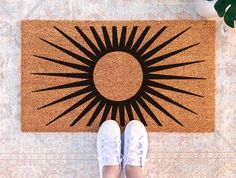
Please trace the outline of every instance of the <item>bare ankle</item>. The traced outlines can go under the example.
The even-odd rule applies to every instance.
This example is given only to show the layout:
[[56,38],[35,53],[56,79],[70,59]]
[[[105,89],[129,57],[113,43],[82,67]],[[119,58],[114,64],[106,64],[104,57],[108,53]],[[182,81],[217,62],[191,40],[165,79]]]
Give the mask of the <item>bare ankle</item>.
[[103,169],[103,178],[118,178],[120,173],[120,167],[117,165],[111,165],[107,166],[104,166]]
[[143,167],[139,166],[126,165],[125,169],[125,173],[127,177],[128,178],[143,178],[142,172],[142,168]]

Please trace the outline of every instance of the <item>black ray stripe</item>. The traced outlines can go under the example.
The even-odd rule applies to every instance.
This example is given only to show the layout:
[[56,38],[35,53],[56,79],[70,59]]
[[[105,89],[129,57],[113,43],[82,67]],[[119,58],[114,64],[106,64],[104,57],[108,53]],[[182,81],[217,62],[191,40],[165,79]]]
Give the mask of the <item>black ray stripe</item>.
[[118,27],[114,26],[112,28],[112,36],[113,48],[116,49],[118,48],[118,39],[117,28]]
[[146,76],[150,79],[165,79],[163,80],[167,79],[172,80],[170,79],[175,80],[198,80],[207,79],[205,78],[194,77],[178,76],[169,75],[155,74],[149,74]]
[[147,26],[143,31],[142,33],[134,44],[132,48],[131,48],[133,52],[136,52],[144,39],[150,29],[150,26]]
[[151,117],[159,126],[162,126],[161,122],[159,121],[155,115],[147,105],[144,100],[140,97],[137,99],[137,101],[143,108]]
[[111,119],[114,120],[116,120],[117,111],[117,107],[119,107],[115,104],[113,104],[112,109]]
[[92,88],[89,86],[87,87],[72,93],[61,98],[50,103],[38,108],[38,110],[52,105],[65,101],[78,96],[92,91]]
[[107,49],[111,49],[112,47],[112,46],[108,32],[106,27],[104,26],[102,26],[102,29],[105,42],[106,46]]
[[179,49],[169,53],[165,54],[161,56],[159,56],[155,58],[149,60],[144,63],[146,65],[144,66],[149,66],[161,61],[166,59],[172,56],[177,55],[177,54],[182,52],[188,49],[198,45],[199,44],[201,43],[195,43],[197,44],[190,45],[186,47]]
[[147,92],[155,96],[164,100],[177,106],[193,113],[197,115],[197,113],[188,108],[181,104],[173,100],[165,95],[161,94],[160,92],[156,91],[149,87],[148,87],[144,90]]
[[148,95],[145,93],[144,94],[143,92],[142,97],[149,102],[154,106],[157,108],[172,119],[173,120],[180,125],[183,126],[183,124],[179,121],[172,115],[160,105]]
[[76,59],[85,64],[90,66],[91,65],[94,63],[92,61],[81,56],[75,53],[64,48],[59,46],[44,39],[40,38],[41,40],[45,42],[59,50]]
[[35,57],[49,61],[51,61],[51,62],[65,66],[76,69],[87,72],[91,71],[89,70],[91,69],[87,66],[85,66],[81,65],[68,62],[58,60],[51,58],[41,56],[37,55],[32,55]]
[[70,125],[71,126],[73,126],[78,122],[92,109],[100,100],[100,98],[96,96],[87,106],[79,115]]
[[64,32],[58,28],[54,26],[55,29],[60,33],[67,39],[82,52],[88,57],[93,60],[96,60],[96,56],[84,47],[79,43],[72,38]]
[[91,125],[94,121],[103,108],[106,103],[104,102],[106,101],[101,100],[93,114],[90,119],[88,123],[87,122],[87,126],[91,126]]
[[121,126],[125,126],[125,118],[124,109],[124,105],[122,104],[120,104],[119,107],[120,121]]
[[138,28],[139,27],[135,26],[133,27],[127,42],[126,47],[128,49],[130,49],[133,44],[134,39]]
[[147,82],[147,86],[150,86],[163,89],[176,92],[187,94],[200,97],[204,97],[201,95],[200,95],[187,91],[180,89],[167,85],[153,81],[149,80]]
[[120,47],[121,49],[124,48],[126,40],[127,26],[123,26],[122,29],[120,39],[119,49]]
[[99,47],[101,51],[104,51],[106,48],[104,44],[98,34],[96,30],[93,26],[90,26],[90,29]]
[[78,26],[75,26],[76,29],[85,41],[89,46],[96,56],[99,56],[100,55],[100,51],[96,46],[87,36]]
[[31,75],[36,75],[49,76],[60,77],[75,78],[87,79],[89,78],[89,74],[87,73],[31,73]]
[[131,103],[140,120],[144,125],[145,126],[147,126],[147,124],[143,116],[142,112],[141,112],[139,107],[137,103],[135,102],[137,101],[134,101]]
[[164,31],[167,27],[168,26],[165,26],[163,27],[150,39],[137,51],[137,54],[141,56],[141,54],[142,56],[144,52],[145,54],[145,52],[153,43]]
[[147,68],[147,72],[153,72],[169,69],[179,67],[193,64],[198,63],[204,62],[204,60],[200,60],[198,61],[186,62],[182,63],[170,64],[166,65],[162,65],[158,66],[150,67]]
[[58,85],[53,87],[46,88],[32,91],[33,92],[39,92],[44,91],[55,90],[60,89],[71,88],[75,87],[84,86],[90,85],[90,81],[88,80],[82,80],[84,81],[75,82],[62,85]]
[[133,120],[134,120],[133,113],[132,112],[131,105],[130,104],[126,104],[125,107],[130,121]]
[[72,111],[78,107],[82,105],[94,97],[95,97],[95,93],[93,92],[90,93],[86,96],[73,105],[58,116],[54,119],[48,123],[47,122],[46,126],[52,123],[60,118],[65,115]]
[[104,110],[101,120],[99,125],[101,126],[104,121],[106,120],[110,110],[111,106],[109,103],[107,103]]
[[145,60],[149,58],[155,54],[163,48],[169,44],[184,33],[192,27],[190,27],[177,34],[168,40],[159,45],[150,51],[145,54],[141,57],[143,61],[144,60]]

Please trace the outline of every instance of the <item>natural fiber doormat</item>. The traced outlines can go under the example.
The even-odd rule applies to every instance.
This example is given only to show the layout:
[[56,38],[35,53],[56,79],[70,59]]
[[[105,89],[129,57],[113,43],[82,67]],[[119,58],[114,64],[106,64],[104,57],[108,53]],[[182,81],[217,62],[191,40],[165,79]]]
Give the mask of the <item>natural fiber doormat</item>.
[[215,22],[202,20],[196,21],[191,20],[171,21],[48,21],[35,20],[22,22],[21,71],[21,122],[23,131],[64,131],[68,132],[85,131],[97,131],[99,127],[105,120],[112,119],[116,120],[121,126],[125,126],[130,120],[136,119],[142,121],[147,127],[148,131],[205,132],[214,131],[215,125]]

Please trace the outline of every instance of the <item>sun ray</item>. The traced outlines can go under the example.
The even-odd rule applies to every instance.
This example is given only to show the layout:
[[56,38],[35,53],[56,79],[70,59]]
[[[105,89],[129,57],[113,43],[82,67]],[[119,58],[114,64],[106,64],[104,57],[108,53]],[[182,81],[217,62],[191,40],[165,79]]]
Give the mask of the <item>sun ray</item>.
[[89,87],[84,88],[72,93],[61,98],[50,103],[38,108],[38,110],[52,105],[68,100],[78,96],[92,91],[92,90],[91,86],[87,86]]
[[75,28],[79,33],[84,40],[89,46],[92,51],[93,51],[96,56],[99,56],[101,52],[100,51],[96,46],[89,38],[78,26],[75,26]]
[[147,105],[144,100],[140,97],[137,99],[137,101],[143,108],[151,117],[159,126],[162,126],[161,122],[159,121],[155,115]]
[[96,96],[87,106],[79,115],[70,125],[71,126],[73,126],[83,118],[96,104],[100,101],[102,100],[100,98]]
[[176,92],[187,94],[199,97],[203,97],[204,96],[200,95],[187,91],[180,89],[167,85],[160,83],[159,83],[155,81],[148,80],[147,82],[147,86],[149,86],[163,89]]
[[139,27],[135,26],[133,27],[127,42],[126,47],[128,49],[130,49],[133,44],[134,39],[138,28]]
[[91,66],[93,63],[94,62],[81,56],[75,53],[64,48],[57,45],[46,40],[42,38],[40,38],[41,40],[45,42],[59,50],[74,58],[87,65]]
[[134,120],[134,119],[131,106],[130,103],[129,104],[125,104],[125,107],[130,121],[133,120]]
[[101,100],[93,114],[90,119],[88,123],[87,122],[87,126],[91,126],[91,125],[94,121],[105,105],[106,104],[105,101]]
[[190,29],[192,27],[190,27],[181,32],[177,34],[171,38],[159,45],[153,49],[142,56],[141,59],[145,61],[146,60],[151,57],[163,48],[169,44],[184,33]]
[[113,48],[116,49],[118,48],[118,39],[117,28],[118,27],[114,26],[112,28],[112,36]]
[[106,120],[108,115],[111,108],[111,104],[109,103],[107,103],[104,110],[101,120],[99,125],[101,126],[104,121]]
[[133,52],[136,52],[144,39],[150,29],[150,26],[147,26],[143,31],[137,40],[134,44],[131,49]]
[[137,101],[134,101],[131,103],[140,120],[144,125],[145,126],[147,126],[147,124],[141,111],[140,110],[140,109],[137,103],[135,102]]
[[72,38],[64,32],[58,28],[54,26],[55,29],[60,33],[75,46],[83,53],[92,60],[95,61],[97,57],[87,49],[84,47],[79,43]]
[[120,121],[121,126],[125,126],[125,118],[124,109],[124,105],[122,104],[120,104],[119,107]]
[[108,50],[113,48],[112,47],[112,46],[110,38],[106,27],[104,26],[102,26],[102,29],[105,42],[106,46],[106,47]]
[[170,57],[178,54],[191,48],[200,44],[201,43],[195,43],[197,44],[190,45],[188,46],[174,51],[163,55],[161,56],[159,56],[155,58],[149,60],[144,63],[146,65],[144,66],[149,66],[157,63],[166,59]]
[[122,29],[120,39],[119,48],[124,49],[125,44],[126,40],[127,26],[122,26]]
[[182,126],[184,125],[179,121],[172,115],[160,105],[148,95],[145,93],[144,94],[143,92],[142,97],[150,103],[161,111],[177,123]]
[[164,95],[157,91],[152,89],[153,88],[148,87],[144,90],[147,92],[153,95],[166,101],[175,105],[188,111],[197,115],[197,113],[188,108],[181,104],[173,100],[165,95]]
[[46,88],[32,91],[33,92],[37,92],[46,91],[53,90],[64,89],[77,87],[82,86],[86,86],[90,85],[90,81],[88,80],[82,80],[84,81],[75,82],[62,85],[58,85],[53,87]]
[[96,30],[93,26],[90,26],[90,29],[99,47],[101,51],[101,52],[106,50],[106,48],[104,44],[98,34]]
[[163,55],[161,56],[159,56],[155,58],[149,60],[144,63],[146,65],[144,66],[149,66],[157,63],[166,59],[170,57],[178,54],[182,52],[187,50],[187,49],[191,48],[200,44],[201,43],[195,43],[197,44],[190,45],[186,47],[179,49]]
[[75,78],[88,79],[89,78],[89,74],[87,73],[31,73],[31,75],[36,75],[49,76],[62,77],[71,78]]
[[87,72],[91,71],[89,70],[91,69],[87,66],[85,66],[81,65],[68,62],[62,61],[55,59],[41,56],[35,55],[32,56],[36,57],[40,59],[43,59],[51,62],[65,66],[76,69]]
[[141,56],[145,53],[145,52],[153,43],[165,30],[167,27],[168,26],[165,26],[163,27],[157,32],[156,33],[153,37],[146,42],[137,52],[138,55]]
[[95,97],[96,93],[95,95],[95,92],[92,92],[90,93],[86,96],[73,105],[69,108],[63,112],[54,119],[52,120],[48,123],[45,125],[47,126],[52,123],[54,122],[65,115],[72,111],[78,107],[82,105],[91,99]]
[[154,74],[148,74],[147,77],[149,79],[161,79],[166,80],[164,79],[173,80],[203,80],[207,78],[194,77],[178,76],[170,75]]
[[168,69],[179,67],[193,64],[204,62],[204,60],[200,60],[198,61],[187,62],[181,63],[172,64],[164,65],[156,66],[152,67],[148,67],[147,70],[148,73],[153,72],[155,72]]
[[115,104],[113,104],[112,109],[111,118],[112,120],[116,120],[117,110],[118,106]]

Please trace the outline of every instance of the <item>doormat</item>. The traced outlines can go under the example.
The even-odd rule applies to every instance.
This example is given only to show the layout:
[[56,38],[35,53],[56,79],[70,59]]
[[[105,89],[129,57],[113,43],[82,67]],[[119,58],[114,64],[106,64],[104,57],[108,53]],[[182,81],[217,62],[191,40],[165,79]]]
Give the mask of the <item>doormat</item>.
[[108,119],[116,120],[123,129],[130,120],[136,119],[141,121],[146,127],[148,131],[185,132],[212,132],[215,128],[215,22],[206,20],[134,21],[74,21],[58,20],[54,21],[42,20],[26,20],[21,23],[21,125],[22,131],[45,132],[96,132],[101,124]]

